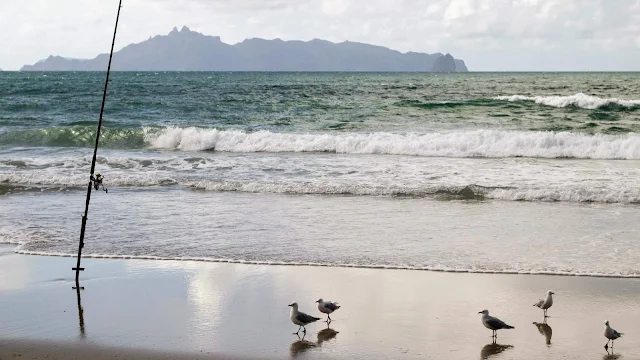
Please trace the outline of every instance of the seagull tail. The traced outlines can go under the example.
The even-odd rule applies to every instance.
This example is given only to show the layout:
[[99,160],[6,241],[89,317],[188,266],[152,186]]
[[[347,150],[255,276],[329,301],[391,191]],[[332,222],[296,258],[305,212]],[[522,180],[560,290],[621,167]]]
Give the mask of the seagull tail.
[[514,327],[509,325],[507,325],[506,324],[505,329],[514,329]]
[[315,317],[311,317],[313,318],[313,322],[314,321],[320,320],[320,318]]

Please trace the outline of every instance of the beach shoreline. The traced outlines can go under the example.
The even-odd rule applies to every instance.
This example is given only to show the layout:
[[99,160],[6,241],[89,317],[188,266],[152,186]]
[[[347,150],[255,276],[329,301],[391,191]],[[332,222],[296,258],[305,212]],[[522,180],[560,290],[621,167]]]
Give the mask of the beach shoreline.
[[[544,276],[562,276],[596,278],[629,279],[640,279],[640,274],[612,274],[545,271],[500,270],[463,269],[428,267],[418,267],[387,265],[334,264],[305,262],[301,263],[274,261],[223,259],[196,257],[168,257],[144,255],[118,255],[96,254],[83,254],[82,258],[91,259],[128,260],[157,261],[193,262],[216,263],[267,266],[276,266],[332,268],[387,270],[416,271],[468,274],[495,275],[521,275]],[[77,258],[76,255],[61,253],[52,253],[24,250],[17,250],[13,252],[20,255],[33,256],[71,258]],[[10,245],[1,243],[0,245]]]

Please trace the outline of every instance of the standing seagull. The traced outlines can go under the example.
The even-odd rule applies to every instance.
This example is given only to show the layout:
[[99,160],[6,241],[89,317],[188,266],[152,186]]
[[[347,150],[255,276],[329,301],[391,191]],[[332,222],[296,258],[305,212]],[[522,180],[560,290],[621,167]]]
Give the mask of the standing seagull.
[[607,351],[608,350],[608,346],[610,340],[611,342],[611,347],[613,350],[613,344],[614,340],[620,338],[623,334],[613,329],[609,326],[609,320],[605,321],[605,325],[604,336],[609,339],[605,345],[604,347]]
[[298,331],[294,334],[298,335],[301,327],[305,330],[302,332],[306,334],[306,330],[305,325],[312,323],[320,319],[299,311],[298,310],[298,306],[297,302],[293,302],[293,303],[287,306],[293,307],[290,311],[290,318],[293,323],[300,326],[299,327]]
[[493,331],[492,337],[497,338],[497,330],[504,329],[514,329],[513,326],[508,325],[499,319],[494,317],[490,316],[488,310],[484,310],[478,313],[482,315],[482,322],[485,327]]
[[330,318],[330,314],[340,308],[340,307],[337,302],[333,302],[329,301],[325,302],[321,297],[320,299],[315,302],[318,303],[318,309],[319,311],[328,315],[328,317],[326,321],[324,321],[328,323],[332,321]]
[[536,303],[532,306],[536,306],[544,310],[544,317],[547,317],[547,309],[551,307],[553,304],[553,300],[552,296],[555,293],[550,290],[548,290],[546,299],[541,299]]

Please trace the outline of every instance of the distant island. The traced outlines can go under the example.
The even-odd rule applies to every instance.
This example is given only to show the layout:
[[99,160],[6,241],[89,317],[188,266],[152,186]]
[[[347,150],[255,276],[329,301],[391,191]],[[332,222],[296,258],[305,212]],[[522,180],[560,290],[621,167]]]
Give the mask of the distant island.
[[[128,45],[114,54],[112,69],[122,71],[352,71],[375,72],[468,72],[463,60],[455,59],[449,54],[431,54],[412,52],[402,53],[385,47],[347,41],[338,43],[315,39],[307,42],[301,41],[266,40],[257,38],[248,39],[234,45],[226,44],[217,36],[208,36],[191,30],[185,26],[179,32],[176,27],[167,35],[158,35],[140,43]],[[72,59],[59,56],[51,56],[32,65],[24,65],[20,71],[106,71],[109,54],[101,54],[93,59]]]

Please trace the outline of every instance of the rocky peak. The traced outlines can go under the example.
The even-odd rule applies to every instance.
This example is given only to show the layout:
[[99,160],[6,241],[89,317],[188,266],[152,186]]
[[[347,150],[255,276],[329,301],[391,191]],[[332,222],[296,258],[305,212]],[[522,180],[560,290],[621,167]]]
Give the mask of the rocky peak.
[[448,52],[447,54],[436,59],[432,69],[433,72],[456,72],[456,66],[454,58]]

